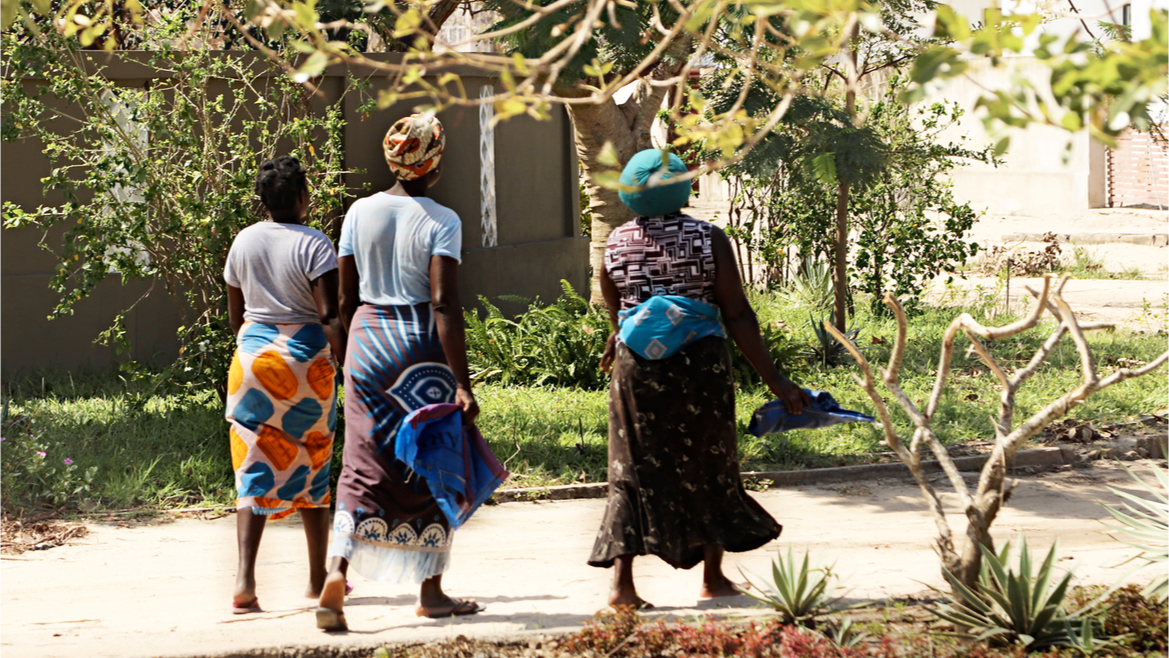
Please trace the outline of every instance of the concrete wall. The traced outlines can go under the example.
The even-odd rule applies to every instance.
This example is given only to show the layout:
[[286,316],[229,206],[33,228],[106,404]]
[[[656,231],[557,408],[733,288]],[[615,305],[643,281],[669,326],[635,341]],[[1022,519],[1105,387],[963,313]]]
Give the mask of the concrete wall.
[[[956,169],[952,174],[955,198],[994,215],[1049,216],[1078,216],[1093,208],[1105,206],[1104,147],[1090,139],[1086,131],[1071,133],[1055,127],[1033,126],[1023,129],[1009,129],[1010,145],[999,166],[975,163]],[[995,143],[995,139],[983,129],[982,111],[974,109],[976,101],[987,91],[1005,87],[1015,75],[1037,80],[1048,70],[1029,56],[1004,59],[1004,66],[992,68],[983,60],[972,60],[970,76],[951,80],[942,91],[926,102],[941,100],[956,102],[967,112],[958,123],[940,135],[942,141],[964,141],[969,147],[978,148]]]
[[[498,245],[484,248],[480,223],[480,134],[477,108],[451,108],[439,114],[447,133],[443,178],[432,191],[433,199],[455,210],[464,222],[464,258],[460,273],[460,291],[466,306],[476,304],[476,296],[510,294],[552,300],[559,296],[561,278],[583,292],[587,287],[587,239],[580,236],[576,156],[567,115],[556,107],[551,121],[541,122],[522,116],[496,126],[495,145]],[[130,306],[152,287],[144,281],[124,286],[111,276],[90,297],[78,303],[74,315],[50,321],[46,319],[57,299],[48,286],[57,261],[49,251],[59,247],[63,230],[55,230],[45,239],[38,230],[0,228],[0,374],[7,379],[46,369],[103,369],[119,360],[111,349],[94,345],[92,340],[111,323],[118,311]],[[364,171],[345,180],[355,198],[367,194],[362,187],[368,182],[373,192],[393,185],[393,179],[384,163],[380,141],[391,123],[411,111],[407,106],[393,107],[362,117],[356,94],[345,95],[345,169]],[[135,360],[160,363],[176,356],[178,347],[175,331],[180,323],[179,305],[157,285],[126,319]],[[30,210],[43,203],[56,204],[62,200],[43,196],[40,180],[51,172],[39,141],[24,140],[0,144],[0,197]],[[160,74],[144,64],[144,54],[124,53],[113,56],[94,53],[94,66],[104,65],[103,75],[127,85],[140,85]],[[317,105],[340,98],[353,77],[369,78],[375,90],[386,85],[382,75],[331,67],[320,84],[326,98]],[[464,67],[458,70],[471,97],[478,97],[479,87],[492,81],[483,72]],[[519,307],[503,303],[504,310],[519,311]],[[228,56],[256,57],[252,54],[224,53]],[[67,129],[60,118],[54,128]]]

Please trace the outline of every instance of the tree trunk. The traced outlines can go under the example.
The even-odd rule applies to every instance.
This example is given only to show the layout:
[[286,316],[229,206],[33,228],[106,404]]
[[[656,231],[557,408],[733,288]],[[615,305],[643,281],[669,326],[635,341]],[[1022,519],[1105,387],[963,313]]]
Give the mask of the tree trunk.
[[837,201],[835,253],[833,275],[834,303],[834,325],[843,335],[846,331],[848,282],[847,277],[848,226],[849,184],[841,181],[838,185],[838,197]]
[[[598,105],[583,104],[567,106],[574,133],[576,149],[583,172],[592,220],[590,247],[591,291],[589,298],[592,303],[602,305],[604,301],[600,293],[599,276],[604,264],[604,250],[611,231],[636,216],[620,200],[617,191],[599,186],[593,181],[593,175],[611,168],[598,160],[605,143],[610,143],[616,151],[619,167],[623,167],[633,155],[642,150],[652,147],[650,129],[668,91],[668,87],[651,85],[650,80],[663,80],[677,75],[684,64],[684,57],[679,57],[674,61],[663,61],[658,63],[647,76],[638,82],[636,90],[626,102],[619,105],[612,99]],[[584,94],[584,90],[570,90],[561,95],[569,96]]]
[[[834,297],[834,325],[843,335],[846,331],[847,321],[847,296],[848,290],[847,267],[848,241],[848,210],[850,189],[847,182],[839,181],[837,195],[835,260],[833,275]],[[854,42],[856,33],[855,27],[850,42],[850,46],[845,52],[848,62],[849,77],[853,79],[856,69],[857,55]],[[845,108],[851,122],[854,119],[856,93],[853,84],[846,84]]]

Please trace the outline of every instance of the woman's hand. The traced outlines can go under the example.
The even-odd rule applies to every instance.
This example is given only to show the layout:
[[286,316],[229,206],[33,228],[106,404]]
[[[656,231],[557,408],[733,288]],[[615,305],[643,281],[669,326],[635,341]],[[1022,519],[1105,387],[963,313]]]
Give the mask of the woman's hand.
[[607,341],[606,346],[600,361],[600,368],[604,373],[609,374],[616,355],[616,345],[618,333],[614,330],[610,335]]
[[462,421],[464,425],[472,425],[480,412],[479,406],[473,393],[468,389],[459,386],[456,391],[455,402],[462,411]]
[[804,406],[810,404],[806,392],[789,379],[781,375],[779,380],[769,384],[769,388],[772,393],[777,399],[782,400],[786,409],[790,414],[797,415],[801,414]]

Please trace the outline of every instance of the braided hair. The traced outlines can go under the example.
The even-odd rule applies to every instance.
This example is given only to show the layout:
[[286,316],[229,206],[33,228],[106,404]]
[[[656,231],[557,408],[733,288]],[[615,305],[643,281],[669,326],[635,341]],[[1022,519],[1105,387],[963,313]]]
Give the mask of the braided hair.
[[293,210],[300,195],[307,187],[306,173],[296,157],[285,155],[262,163],[256,177],[254,190],[274,219]]

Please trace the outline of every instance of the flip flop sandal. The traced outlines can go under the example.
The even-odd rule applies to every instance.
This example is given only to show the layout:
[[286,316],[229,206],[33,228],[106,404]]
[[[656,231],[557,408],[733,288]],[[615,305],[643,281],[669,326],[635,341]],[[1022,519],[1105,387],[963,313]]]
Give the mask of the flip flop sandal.
[[347,596],[353,592],[354,588],[349,581],[346,581],[345,591],[345,595]]
[[231,608],[233,614],[244,614],[262,612],[257,598],[253,599],[250,605],[246,606],[237,606],[233,600]]
[[458,601],[454,607],[449,611],[444,613],[430,613],[420,606],[416,610],[416,615],[420,617],[425,617],[433,619],[441,619],[456,616],[463,616],[476,614],[485,610],[485,606],[470,600],[463,599]]
[[348,631],[347,623],[343,612],[334,610],[329,608],[319,607],[314,610],[316,617],[317,628],[330,632],[335,631]]

